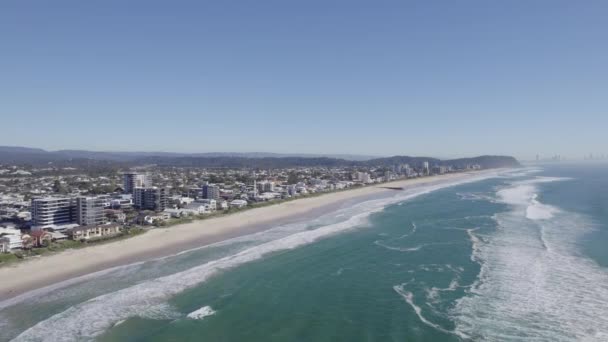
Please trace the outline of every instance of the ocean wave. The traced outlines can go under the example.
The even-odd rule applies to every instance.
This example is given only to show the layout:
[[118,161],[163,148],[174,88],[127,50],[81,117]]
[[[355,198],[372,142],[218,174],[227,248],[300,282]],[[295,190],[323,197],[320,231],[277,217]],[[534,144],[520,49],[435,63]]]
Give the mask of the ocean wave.
[[421,322],[430,327],[441,332],[448,334],[455,335],[461,338],[466,339],[470,338],[464,333],[459,331],[451,330],[446,329],[437,324],[430,321],[422,314],[422,310],[420,306],[416,305],[413,293],[405,289],[408,283],[393,286],[393,290],[398,294],[404,299],[406,303],[410,305],[418,317]]
[[468,291],[468,295],[458,300],[450,315],[456,324],[456,330],[476,340],[493,341],[521,341],[525,340],[548,341],[605,341],[608,334],[608,288],[602,284],[608,284],[608,272],[590,259],[580,254],[576,241],[593,229],[593,224],[585,216],[544,205],[538,201],[536,183],[560,181],[565,179],[537,177],[533,179],[513,183],[508,187],[499,191],[498,197],[511,206],[511,210],[494,216],[498,227],[496,231],[479,239],[477,230],[472,229],[468,231],[473,246],[472,259],[481,265],[481,271],[477,279]]
[[384,248],[390,250],[402,252],[415,252],[427,247],[431,246],[442,245],[451,245],[456,244],[456,242],[452,242],[432,243],[427,243],[421,244],[411,247],[404,247],[392,246],[385,244],[383,241],[377,240],[373,242],[376,245]]
[[547,220],[553,218],[555,214],[560,211],[555,207],[548,205],[542,203],[537,200],[538,196],[537,194],[534,194],[529,204],[526,208],[526,218],[533,220]]
[[417,232],[417,227],[415,222],[413,222],[411,223],[412,227],[411,231],[407,233],[402,235],[395,240],[402,239],[403,239],[412,235]]
[[199,309],[188,314],[187,317],[191,319],[201,320],[216,313],[210,306],[204,306]]
[[168,318],[176,316],[175,310],[166,305],[167,300],[178,293],[202,283],[222,270],[230,269],[251,261],[258,260],[274,252],[296,248],[336,234],[363,227],[370,215],[381,210],[387,205],[404,201],[437,190],[448,187],[494,177],[498,173],[489,173],[462,180],[441,182],[404,191],[392,197],[364,202],[356,207],[356,214],[344,221],[309,230],[299,231],[293,234],[269,241],[228,256],[170,275],[145,281],[123,289],[96,297],[75,305],[40,322],[26,330],[16,337],[14,341],[58,341],[91,340],[113,326],[117,322],[133,317],[157,317]]

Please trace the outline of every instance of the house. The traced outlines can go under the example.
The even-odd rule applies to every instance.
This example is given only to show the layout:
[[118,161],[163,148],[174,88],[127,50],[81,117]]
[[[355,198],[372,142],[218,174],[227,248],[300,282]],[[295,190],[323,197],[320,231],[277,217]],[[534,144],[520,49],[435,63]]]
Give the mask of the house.
[[233,200],[230,204],[231,207],[240,208],[246,207],[248,203],[246,200],[240,200],[236,199],[238,200]]
[[11,250],[11,246],[10,248],[11,243],[9,238],[7,237],[0,237],[0,253],[9,253]]
[[117,224],[105,224],[107,225],[91,226],[81,226],[73,228],[67,232],[72,238],[72,240],[88,240],[92,238],[96,238],[113,236],[119,234],[121,231],[121,225]]
[[125,223],[127,217],[125,213],[119,210],[110,209],[106,209],[104,214],[112,220],[118,223]]
[[22,235],[20,230],[13,227],[0,227],[0,238],[3,242],[2,241],[0,248],[1,252],[7,252],[14,249],[19,249],[23,247],[22,239]]
[[224,200],[220,200],[219,205],[219,209],[223,210],[227,210],[229,207],[229,206],[228,202]]
[[164,213],[168,213],[171,217],[177,218],[189,216],[195,214],[199,214],[195,210],[183,209],[174,208],[170,209],[165,209]]
[[161,212],[155,215],[148,215],[144,217],[144,222],[147,224],[153,224],[156,222],[161,221],[165,221],[171,218],[171,214],[165,212]]
[[200,215],[205,214],[210,212],[207,210],[207,206],[201,204],[193,203],[192,203],[187,206],[186,207],[185,209],[192,213],[196,215]]
[[32,246],[37,247],[42,247],[51,243],[52,237],[51,233],[43,230],[37,230],[35,231],[31,231],[29,235],[24,233],[23,237],[24,245]]

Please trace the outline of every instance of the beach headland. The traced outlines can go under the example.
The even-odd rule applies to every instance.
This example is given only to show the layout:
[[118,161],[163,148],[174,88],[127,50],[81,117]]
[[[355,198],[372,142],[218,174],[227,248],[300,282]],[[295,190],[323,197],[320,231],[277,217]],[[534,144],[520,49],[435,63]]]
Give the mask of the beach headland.
[[373,185],[344,191],[328,193],[321,196],[304,198],[218,217],[178,225],[167,228],[156,228],[146,233],[132,238],[80,249],[67,250],[57,254],[30,260],[10,266],[0,268],[0,302],[30,291],[96,272],[141,261],[167,256],[186,250],[265,230],[278,225],[301,220],[331,212],[352,201],[360,201],[389,192],[394,192],[396,188],[406,189],[440,181],[457,181],[475,177],[487,172],[496,172],[496,169],[487,171],[467,172],[428,177],[400,180],[380,185]]

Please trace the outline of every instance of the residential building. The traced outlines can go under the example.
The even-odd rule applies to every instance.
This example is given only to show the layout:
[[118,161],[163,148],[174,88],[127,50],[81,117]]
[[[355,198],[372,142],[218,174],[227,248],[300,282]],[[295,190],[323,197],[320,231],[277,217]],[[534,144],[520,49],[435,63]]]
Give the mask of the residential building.
[[372,181],[370,174],[366,172],[357,172],[356,175],[356,180],[363,183],[371,183]]
[[98,238],[112,236],[119,234],[121,231],[121,225],[117,224],[106,224],[108,225],[88,226],[81,226],[70,229],[68,233],[72,238],[74,240],[88,240],[92,238]]
[[42,198],[33,198],[31,202],[32,226],[38,229],[73,223],[76,217],[76,204],[74,199],[69,197],[46,197]]
[[261,181],[256,184],[258,193],[270,192],[274,192],[275,183],[271,181]]
[[10,250],[22,248],[23,246],[22,239],[22,235],[20,230],[11,227],[9,228],[0,227],[0,252],[9,252]]
[[162,212],[155,215],[149,215],[144,217],[144,221],[146,224],[150,224],[150,225],[158,222],[162,222],[170,219],[171,218],[171,214],[166,212]]
[[76,200],[76,206],[77,210],[76,221],[80,226],[99,225],[103,224],[106,222],[104,210],[106,200],[104,198],[96,197],[77,197]]
[[151,187],[152,185],[151,181],[148,175],[139,173],[132,172],[128,172],[123,174],[123,187],[124,193],[134,194],[136,188],[140,188]]
[[218,185],[210,184],[206,184],[202,186],[202,197],[205,199],[209,199],[218,200],[220,197],[220,188]]
[[237,199],[232,201],[231,200],[230,205],[231,207],[242,208],[246,206],[248,204],[246,200],[241,200]]
[[143,188],[135,188],[134,195],[134,206],[140,209],[146,210],[163,211],[166,209],[167,203],[167,190],[164,188],[155,187]]

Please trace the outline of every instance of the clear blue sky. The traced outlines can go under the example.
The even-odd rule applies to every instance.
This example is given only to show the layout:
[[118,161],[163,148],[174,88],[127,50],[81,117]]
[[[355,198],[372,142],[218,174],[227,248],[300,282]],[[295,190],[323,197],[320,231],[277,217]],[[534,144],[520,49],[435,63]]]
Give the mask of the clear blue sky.
[[429,155],[442,157],[484,154],[511,154],[521,158],[553,154],[578,157],[586,153],[608,153],[608,1],[311,1],[168,1],[132,1],[120,0],[86,1],[4,0],[0,4],[0,145],[17,145],[57,149],[68,148],[104,150],[204,152],[213,151],[245,151]]

